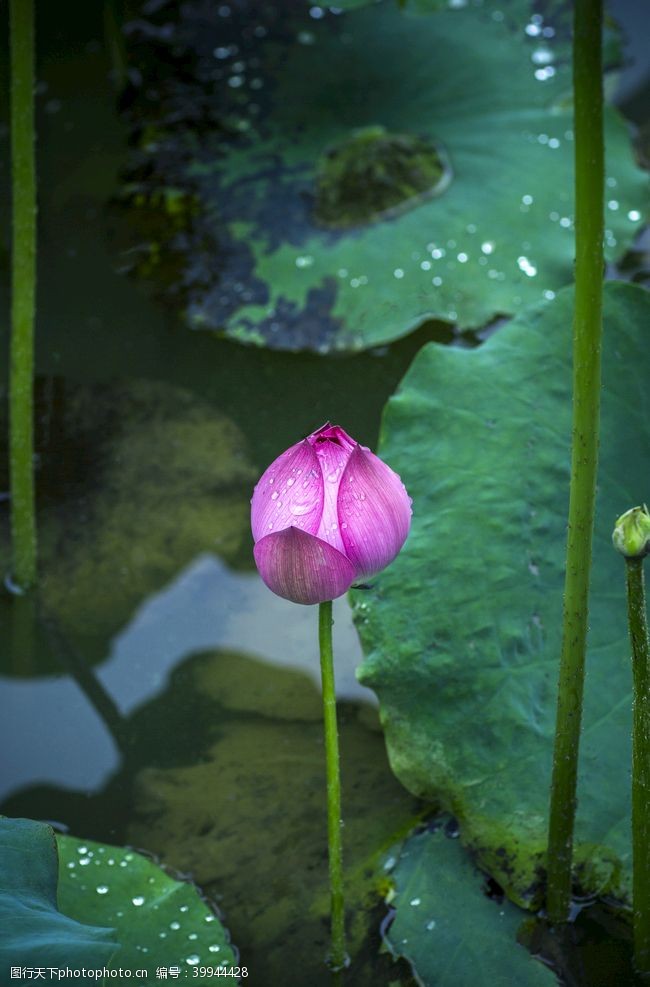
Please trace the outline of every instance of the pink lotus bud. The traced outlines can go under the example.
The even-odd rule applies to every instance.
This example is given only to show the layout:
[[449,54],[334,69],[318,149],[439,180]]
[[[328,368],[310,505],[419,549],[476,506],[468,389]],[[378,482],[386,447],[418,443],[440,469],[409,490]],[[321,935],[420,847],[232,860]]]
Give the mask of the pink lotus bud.
[[411,518],[411,501],[399,477],[367,448],[359,445],[341,428],[328,423],[280,455],[263,474],[253,492],[251,517],[255,561],[264,582],[276,594],[297,603],[314,604],[340,597],[358,580],[380,572],[397,556],[408,535]]

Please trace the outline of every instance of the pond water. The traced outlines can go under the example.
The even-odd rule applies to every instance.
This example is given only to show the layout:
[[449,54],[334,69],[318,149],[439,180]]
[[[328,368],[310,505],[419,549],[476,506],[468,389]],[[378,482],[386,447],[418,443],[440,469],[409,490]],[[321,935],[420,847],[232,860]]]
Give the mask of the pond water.
[[[381,409],[423,340],[449,331],[434,325],[378,354],[335,359],[252,350],[184,328],[143,287],[119,272],[119,212],[112,205],[128,146],[110,85],[99,20],[90,13],[73,24],[39,22],[38,161],[40,183],[37,354],[37,474],[42,585],[38,600],[0,597],[2,812],[46,820],[75,835],[144,848],[175,870],[191,876],[218,902],[254,984],[281,983],[292,966],[303,983],[330,983],[323,961],[328,946],[326,825],[316,610],[280,601],[263,586],[254,567],[248,513],[253,484],[272,457],[331,417],[366,444],[376,444]],[[375,889],[382,867],[377,854],[407,831],[423,809],[395,780],[388,767],[373,694],[356,683],[354,668],[362,656],[345,599],[335,604],[335,647],[341,727],[346,866],[350,878],[351,936],[358,954],[354,982],[368,984],[401,976],[389,958],[376,958],[383,907]],[[2,570],[8,567],[8,502],[2,498]],[[2,197],[7,208],[7,154],[2,155]]]
[[[218,903],[254,985],[331,983],[323,961],[328,945],[324,768],[315,608],[293,606],[268,592],[254,570],[248,514],[253,483],[276,454],[329,419],[340,423],[363,444],[376,446],[382,408],[424,340],[455,341],[450,327],[434,322],[382,351],[332,358],[249,349],[204,332],[191,333],[142,285],[120,273],[121,214],[114,205],[128,140],[109,81],[99,10],[88,9],[71,24],[60,23],[53,10],[39,12],[38,166],[40,183],[37,354],[37,474],[42,585],[36,600],[0,595],[0,655],[2,678],[0,812],[46,820],[76,836],[142,848],[197,882]],[[390,773],[373,694],[356,683],[354,671],[362,655],[346,601],[335,602],[335,648],[342,749],[344,830],[351,950],[355,955],[350,984],[411,983],[409,970],[379,952],[381,923],[386,913],[380,890],[383,856],[429,809],[409,795]],[[0,560],[8,570],[8,502],[3,492]],[[1,154],[1,205],[7,213],[8,157]],[[6,312],[7,277],[1,283]],[[0,491],[8,489],[2,465]]]

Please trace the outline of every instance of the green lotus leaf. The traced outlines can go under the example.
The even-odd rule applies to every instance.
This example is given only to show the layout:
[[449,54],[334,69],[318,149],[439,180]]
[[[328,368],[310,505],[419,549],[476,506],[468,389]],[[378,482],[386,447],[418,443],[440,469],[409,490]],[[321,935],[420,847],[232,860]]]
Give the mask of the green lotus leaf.
[[[54,832],[50,826],[32,820],[1,818],[0,823],[0,872],[2,876],[0,891],[0,979],[3,984],[25,984],[33,976],[16,976],[15,968],[43,968],[39,978],[51,979],[46,968],[87,967],[97,968],[107,965],[118,949],[118,942],[104,915],[94,924],[88,915],[79,915],[77,920],[57,905],[58,858]],[[73,979],[56,980],[67,987]]]
[[[151,860],[136,851],[59,835],[59,905],[66,914],[92,922],[107,923],[114,927],[121,947],[108,966],[148,971],[141,984],[153,981],[159,967],[178,968],[180,978],[191,979],[192,984],[202,987],[215,982],[215,976],[205,973],[204,968],[224,967],[228,970],[240,966],[226,932],[217,917],[192,884],[174,879]],[[220,983],[238,983],[236,976],[227,974],[218,978]]]
[[478,984],[489,984],[493,987],[512,987],[515,983],[532,987],[554,987],[556,979],[553,973],[538,962],[517,941],[517,932],[525,913],[508,901],[491,900],[486,893],[485,876],[479,872],[459,843],[446,837],[442,829],[413,835],[405,844],[391,874],[396,892],[391,901],[395,914],[385,938],[392,953],[409,961],[423,987],[474,987]]
[[[512,322],[476,351],[429,345],[421,350],[384,415],[380,452],[402,477],[413,499],[413,528],[404,551],[369,591],[353,593],[355,613],[366,657],[359,678],[378,693],[392,768],[410,791],[441,803],[460,819],[463,838],[479,852],[481,862],[515,900],[529,905],[539,902],[545,840],[561,630],[570,449],[572,289]],[[608,889],[624,896],[629,884],[631,677],[627,636],[624,563],[610,542],[613,523],[623,510],[648,498],[650,451],[650,416],[647,403],[649,294],[641,287],[611,282],[605,285],[602,423],[576,837],[579,884],[591,891]]]
[[[284,349],[349,350],[375,346],[402,336],[432,316],[472,328],[553,294],[573,279],[573,144],[568,47],[564,41],[543,35],[543,22],[526,0],[434,11],[388,1],[335,14],[320,7],[322,16],[296,5],[259,38],[235,18],[220,18],[218,37],[211,21],[196,11],[178,29],[186,47],[196,52],[200,87],[192,105],[207,103],[222,123],[202,130],[179,127],[170,95],[169,121],[139,147],[158,183],[194,204],[182,231],[166,226],[173,249],[184,258],[173,287],[185,286],[188,323],[196,328],[220,329],[240,340]],[[607,255],[610,261],[623,253],[641,224],[646,178],[635,165],[624,120],[612,109],[606,111],[607,154]],[[146,182],[140,192],[155,212],[161,192],[147,192]],[[213,261],[204,245],[214,237]],[[161,251],[154,243],[150,261]]]

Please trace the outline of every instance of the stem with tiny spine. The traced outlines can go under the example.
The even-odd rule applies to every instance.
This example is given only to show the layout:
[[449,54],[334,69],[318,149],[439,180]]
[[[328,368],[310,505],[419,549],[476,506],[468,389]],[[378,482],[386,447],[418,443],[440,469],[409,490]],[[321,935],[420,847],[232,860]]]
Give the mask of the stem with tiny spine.
[[643,558],[626,558],[628,620],[632,654],[634,697],[633,701],[632,788],[633,895],[634,962],[638,972],[646,978],[650,977],[650,650],[648,639],[643,564]]
[[347,960],[345,945],[343,876],[342,861],[341,803],[338,736],[332,640],[332,601],[327,601],[319,604],[319,639],[323,702],[327,787],[328,848],[331,911],[331,945],[330,962],[334,970],[343,968]]
[[562,646],[561,652],[547,856],[547,912],[552,922],[567,921],[571,896],[571,871],[576,800],[577,769],[583,698],[585,658],[599,432],[602,318],[604,158],[602,73],[602,0],[575,0],[573,41],[576,245],[573,369],[573,432]]
[[27,589],[36,583],[36,539],[33,461],[33,380],[36,256],[36,184],[34,150],[34,31],[33,0],[10,0],[11,65],[11,137],[13,234],[9,410],[10,482],[11,486],[12,580],[21,591]]

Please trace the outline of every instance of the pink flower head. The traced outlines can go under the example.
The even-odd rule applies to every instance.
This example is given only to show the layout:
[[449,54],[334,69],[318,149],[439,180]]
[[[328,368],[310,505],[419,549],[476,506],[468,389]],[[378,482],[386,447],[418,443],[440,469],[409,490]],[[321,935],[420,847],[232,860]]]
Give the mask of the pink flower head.
[[340,427],[327,424],[280,455],[266,470],[256,485],[251,502],[251,519],[256,565],[266,585],[278,595],[297,603],[314,604],[333,599],[345,593],[354,582],[379,572],[397,556],[408,535],[411,519],[411,501],[398,475],[367,448],[359,445]]

